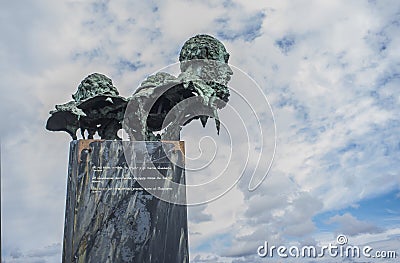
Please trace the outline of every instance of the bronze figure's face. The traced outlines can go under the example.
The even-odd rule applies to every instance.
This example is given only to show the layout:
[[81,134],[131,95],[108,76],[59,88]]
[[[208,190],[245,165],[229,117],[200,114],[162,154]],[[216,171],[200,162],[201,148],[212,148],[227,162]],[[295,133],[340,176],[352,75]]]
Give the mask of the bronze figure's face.
[[222,43],[215,38],[209,35],[197,35],[186,41],[183,46],[180,53],[179,60],[181,63],[181,71],[186,72],[191,67],[196,69],[202,79],[209,81],[213,81],[223,85],[226,85],[230,79],[233,73],[228,64],[229,54]]

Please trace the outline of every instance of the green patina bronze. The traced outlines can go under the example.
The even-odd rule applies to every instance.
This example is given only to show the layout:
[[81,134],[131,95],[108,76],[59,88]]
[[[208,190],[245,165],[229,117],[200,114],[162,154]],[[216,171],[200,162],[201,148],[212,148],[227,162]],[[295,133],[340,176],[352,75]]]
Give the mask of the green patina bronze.
[[122,128],[121,123],[123,119],[123,113],[128,101],[127,99],[118,95],[118,91],[113,85],[111,79],[99,73],[93,73],[84,79],[80,84],[76,93],[72,97],[74,100],[64,104],[55,106],[56,110],[50,112],[51,116],[47,122],[46,129],[53,131],[65,131],[71,135],[72,139],[77,139],[76,133],[79,128],[83,138],[93,139],[96,132],[103,139],[111,140],[118,139],[117,131]]
[[214,118],[218,134],[220,127],[217,111],[225,106],[229,98],[229,91],[227,84],[230,79],[232,72],[228,64],[229,55],[221,42],[212,36],[206,35],[198,35],[189,39],[183,46],[179,57],[181,73],[176,77],[164,72],[149,76],[129,98],[121,97],[109,78],[104,75],[97,73],[91,74],[81,82],[76,93],[72,96],[74,100],[62,105],[56,105],[56,110],[50,112],[51,116],[48,120],[46,128],[52,131],[67,131],[73,139],[77,139],[76,133],[79,128],[84,139],[87,131],[87,138],[92,138],[96,132],[103,139],[109,140],[120,139],[116,133],[122,128],[126,130],[132,140],[144,141],[165,140],[179,140],[181,127],[195,119],[200,119],[204,127],[209,118]]

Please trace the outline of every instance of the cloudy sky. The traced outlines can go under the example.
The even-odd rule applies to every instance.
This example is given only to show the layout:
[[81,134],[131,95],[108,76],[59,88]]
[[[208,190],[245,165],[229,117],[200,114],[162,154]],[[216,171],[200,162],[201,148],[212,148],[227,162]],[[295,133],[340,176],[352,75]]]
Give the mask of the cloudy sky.
[[[248,191],[249,175],[218,200],[189,208],[190,262],[264,262],[269,259],[257,257],[257,248],[266,241],[274,245],[310,244],[318,246],[334,242],[338,234],[345,234],[352,245],[368,245],[381,250],[394,250],[400,248],[400,96],[398,91],[400,84],[400,4],[398,0],[319,1],[315,0],[283,1],[185,1],[181,0],[153,1],[120,0],[110,1],[79,1],[22,0],[0,2],[0,68],[2,101],[0,105],[2,120],[0,124],[1,140],[1,182],[2,262],[60,262],[63,228],[69,136],[62,133],[52,133],[45,130],[48,113],[55,105],[69,101],[80,81],[92,72],[100,72],[110,77],[123,96],[130,96],[146,76],[177,61],[180,48],[187,38],[200,33],[211,34],[222,41],[231,55],[230,63],[244,72],[259,85],[271,106],[275,118],[277,147],[274,161],[266,179],[255,191]],[[269,155],[261,156],[261,167],[268,167],[274,138],[270,107],[248,94],[249,105],[258,112]],[[238,80],[231,85],[244,92],[253,89]],[[256,147],[250,149],[248,164],[255,168]],[[220,117],[227,127],[236,127],[235,120]],[[253,123],[241,122],[253,134]],[[226,144],[221,143],[220,150],[227,153]],[[234,149],[235,153],[244,151],[246,147]],[[186,139],[195,134],[186,132]]]

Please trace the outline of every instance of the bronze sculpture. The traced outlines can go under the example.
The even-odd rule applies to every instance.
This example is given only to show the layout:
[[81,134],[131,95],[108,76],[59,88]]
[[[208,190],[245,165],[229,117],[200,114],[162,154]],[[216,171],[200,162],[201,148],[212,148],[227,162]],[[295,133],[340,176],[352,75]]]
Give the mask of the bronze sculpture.
[[233,72],[228,65],[229,54],[222,43],[214,37],[207,35],[197,35],[186,41],[181,50],[179,58],[181,73],[176,77],[164,72],[149,76],[140,86],[130,98],[121,97],[109,78],[104,75],[97,73],[92,74],[85,78],[78,87],[78,91],[72,96],[74,100],[62,105],[56,105],[56,110],[50,112],[51,116],[48,120],[46,128],[52,131],[65,131],[71,135],[72,139],[77,139],[76,133],[79,128],[83,138],[92,139],[96,131],[101,139],[111,140],[120,139],[117,134],[121,128],[125,129],[131,140],[143,141],[166,140],[179,140],[181,127],[195,119],[200,119],[204,127],[209,118],[214,118],[218,133],[220,128],[217,110],[223,108],[229,99],[229,91],[227,85]]

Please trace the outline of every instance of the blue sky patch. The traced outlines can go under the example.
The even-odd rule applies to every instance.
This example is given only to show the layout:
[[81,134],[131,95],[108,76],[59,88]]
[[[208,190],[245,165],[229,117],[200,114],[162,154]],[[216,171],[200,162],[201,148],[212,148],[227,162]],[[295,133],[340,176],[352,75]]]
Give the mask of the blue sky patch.
[[284,36],[284,37],[279,39],[275,41],[275,45],[279,48],[282,53],[286,55],[293,49],[296,43],[294,36],[288,36]]
[[337,215],[342,216],[347,213],[350,214],[359,220],[364,222],[368,222],[382,228],[393,227],[393,225],[400,226],[400,189],[396,189],[382,195],[362,200],[356,204],[340,210],[333,211],[329,211],[316,215],[313,220],[319,230],[323,232],[335,232],[336,224],[329,223],[329,219]]
[[248,42],[253,41],[256,37],[260,35],[263,21],[265,17],[264,12],[259,12],[255,14],[244,18],[239,21],[232,21],[231,17],[218,18],[214,20],[219,28],[221,28],[217,33],[217,37],[223,40],[233,41],[240,38]]

